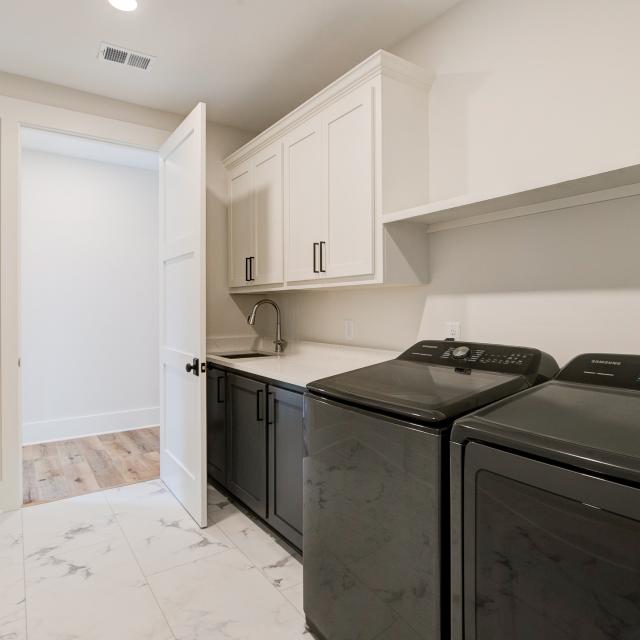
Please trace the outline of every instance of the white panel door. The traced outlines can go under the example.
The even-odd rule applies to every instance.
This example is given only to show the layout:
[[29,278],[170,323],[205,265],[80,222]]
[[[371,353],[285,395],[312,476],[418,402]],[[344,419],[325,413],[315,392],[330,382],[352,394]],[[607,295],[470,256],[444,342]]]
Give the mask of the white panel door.
[[328,239],[325,256],[323,245],[323,265],[326,269],[325,277],[332,278],[369,275],[374,273],[374,147],[373,86],[365,85],[347,95],[326,109],[323,117],[327,150],[328,226]]
[[287,249],[286,254],[286,279],[290,282],[309,280],[320,277],[321,273],[320,254],[321,243],[327,243],[326,167],[321,124],[320,118],[316,118],[298,127],[284,139],[284,178],[285,216]]
[[205,286],[206,264],[205,238],[206,210],[206,104],[200,103],[160,148],[160,208],[160,386],[161,422],[160,426],[161,478],[199,525],[203,527],[207,524],[206,476],[206,373],[200,369],[206,365],[206,295]]
[[283,282],[283,220],[282,143],[278,141],[257,154],[253,159],[252,171],[253,175],[253,206],[256,240],[256,258],[254,262],[254,268],[255,284],[265,285]]
[[231,287],[247,286],[254,283],[255,273],[256,248],[254,209],[251,161],[247,161],[237,166],[230,172],[228,182],[228,248],[228,282]]

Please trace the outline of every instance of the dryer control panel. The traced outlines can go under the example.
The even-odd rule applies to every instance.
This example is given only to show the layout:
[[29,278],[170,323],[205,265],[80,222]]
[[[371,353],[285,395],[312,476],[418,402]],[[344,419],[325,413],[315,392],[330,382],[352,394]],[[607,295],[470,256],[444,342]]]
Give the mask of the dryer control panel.
[[398,359],[420,362],[427,364],[449,366],[462,370],[480,370],[527,375],[540,373],[546,377],[552,377],[558,370],[557,365],[553,359],[539,350],[526,347],[466,342],[427,340],[415,344],[401,355]]
[[557,380],[626,389],[632,389],[640,391],[640,355],[633,355],[598,353],[581,354],[569,362],[557,375]]

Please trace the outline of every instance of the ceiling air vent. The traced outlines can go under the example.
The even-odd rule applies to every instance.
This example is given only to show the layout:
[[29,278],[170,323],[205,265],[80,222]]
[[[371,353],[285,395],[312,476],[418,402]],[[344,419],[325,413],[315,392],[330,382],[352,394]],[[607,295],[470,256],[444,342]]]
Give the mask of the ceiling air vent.
[[143,70],[148,70],[155,63],[156,57],[144,54],[103,42],[102,41],[100,48],[98,57],[102,60],[119,64]]

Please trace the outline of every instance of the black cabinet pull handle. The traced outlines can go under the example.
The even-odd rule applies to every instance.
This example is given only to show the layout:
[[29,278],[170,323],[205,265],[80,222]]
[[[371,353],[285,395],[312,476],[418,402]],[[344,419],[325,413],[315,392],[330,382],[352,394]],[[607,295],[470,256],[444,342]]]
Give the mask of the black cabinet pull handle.
[[258,422],[262,422],[264,418],[261,414],[262,414],[262,404],[263,390],[258,390],[256,396],[257,405],[256,408],[256,418]]
[[250,257],[249,260],[249,281],[253,281],[255,280],[254,271],[254,265],[255,257]]
[[268,403],[267,410],[268,415],[268,419],[267,424],[270,426],[274,424],[276,420],[276,413],[275,396],[273,392],[267,392]]
[[221,389],[221,383],[224,379],[224,375],[221,375],[217,377],[216,385],[217,383],[217,403],[221,403],[220,404],[224,403],[224,399],[223,392]]
[[247,256],[245,259],[245,281],[248,282],[249,280],[249,259]]
[[317,250],[319,246],[319,243],[315,242],[314,244],[313,242],[313,272],[315,273],[319,273],[318,267],[317,264]]
[[320,265],[319,269],[321,273],[325,273],[326,269],[324,265],[324,257],[326,242],[322,241],[319,244],[320,249],[319,254],[320,252]]

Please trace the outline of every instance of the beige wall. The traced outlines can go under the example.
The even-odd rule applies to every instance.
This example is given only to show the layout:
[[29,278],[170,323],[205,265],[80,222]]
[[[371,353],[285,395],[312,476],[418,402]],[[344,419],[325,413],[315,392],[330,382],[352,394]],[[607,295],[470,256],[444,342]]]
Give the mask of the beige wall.
[[174,129],[181,120],[183,116],[129,103],[85,92],[0,71],[0,94],[20,99],[106,117],[152,127],[170,130]]
[[[253,134],[230,127],[207,123],[207,269],[208,273],[207,292],[208,325],[207,330],[209,335],[230,335],[255,334],[244,320],[244,311],[239,310],[251,303],[242,300],[239,307],[227,293],[226,282],[226,189],[225,173],[222,159],[246,142]],[[0,72],[0,94],[25,100],[171,131],[182,121],[182,115],[156,110],[23,77]]]
[[[635,26],[640,20],[640,4],[632,0],[607,3],[597,0],[465,0],[442,17],[396,46],[394,52],[438,73],[431,95],[431,196],[435,200],[463,193],[509,189],[640,162],[640,86],[635,81],[640,45]],[[355,343],[402,348],[420,337],[442,337],[446,320],[461,320],[464,339],[533,344],[547,349],[563,362],[578,352],[592,350],[640,352],[640,253],[635,246],[640,235],[640,197],[430,235],[431,284],[420,288],[282,294],[287,334],[309,339],[343,342],[343,318],[355,320]]]

